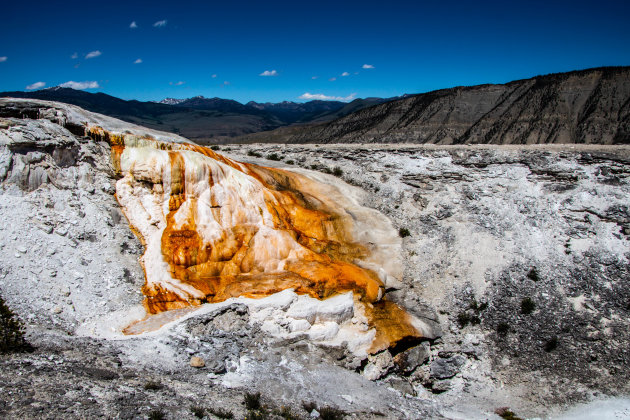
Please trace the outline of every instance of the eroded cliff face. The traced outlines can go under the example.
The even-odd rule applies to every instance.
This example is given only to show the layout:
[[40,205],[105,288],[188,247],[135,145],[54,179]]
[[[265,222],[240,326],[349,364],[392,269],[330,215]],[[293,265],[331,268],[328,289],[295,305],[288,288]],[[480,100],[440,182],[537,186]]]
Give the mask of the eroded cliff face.
[[630,144],[630,69],[626,67],[608,67],[540,76],[499,85],[483,85],[445,89],[411,96],[364,109],[327,123],[300,127],[289,127],[243,136],[240,142],[315,143],[424,143],[445,145],[458,144]]
[[358,205],[340,194],[333,185],[318,182],[298,173],[237,162],[220,155],[207,148],[185,143],[173,143],[135,135],[111,133],[99,127],[87,127],[86,134],[93,138],[106,139],[111,143],[113,166],[121,178],[116,184],[116,195],[133,230],[138,234],[147,250],[141,259],[147,282],[143,288],[146,309],[151,314],[239,297],[257,298],[269,296],[287,289],[320,300],[349,292],[354,298],[350,316],[338,318],[337,323],[352,322],[355,334],[363,336],[361,349],[372,353],[381,351],[400,342],[419,340],[428,330],[398,306],[384,299],[385,285],[400,278],[400,269],[394,265],[396,236],[391,226],[372,228],[369,223],[383,221],[366,219]]

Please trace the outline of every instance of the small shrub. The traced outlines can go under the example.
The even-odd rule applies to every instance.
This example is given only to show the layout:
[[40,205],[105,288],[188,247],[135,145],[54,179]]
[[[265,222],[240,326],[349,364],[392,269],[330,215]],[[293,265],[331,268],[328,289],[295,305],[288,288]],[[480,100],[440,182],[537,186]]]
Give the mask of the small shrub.
[[470,308],[471,309],[478,313],[485,310],[488,306],[487,302],[484,302],[478,303],[476,299],[473,298],[469,306]]
[[508,323],[504,322],[500,322],[497,326],[497,333],[503,335],[504,335],[508,333],[510,328]]
[[558,344],[558,340],[557,337],[552,337],[551,339],[546,342],[544,346],[544,350],[547,352],[550,352],[556,349]]
[[323,407],[317,411],[320,413],[320,419],[323,420],[342,420],[344,416],[344,412],[336,408],[332,407]]
[[465,327],[470,321],[470,316],[466,311],[459,313],[457,317],[457,320],[460,327],[461,328]]
[[165,413],[161,410],[157,409],[150,412],[148,415],[149,420],[164,420],[166,417]]
[[495,414],[496,414],[500,417],[506,420],[523,420],[523,419],[519,417],[507,407],[503,407],[495,410]]
[[217,145],[213,145],[209,148],[214,151],[219,151],[221,150],[219,146]]
[[531,280],[536,282],[540,280],[540,278],[537,269],[534,267],[528,272],[527,277]]
[[191,406],[191,411],[195,417],[199,418],[203,418],[205,415],[205,411],[203,407],[197,406]]
[[399,235],[402,239],[403,238],[410,236],[411,234],[409,230],[407,228],[401,227],[399,230]]
[[530,297],[525,297],[521,302],[521,313],[524,314],[530,314],[534,311],[535,307],[535,303],[533,301]]
[[149,380],[151,381],[147,381],[144,385],[144,389],[147,390],[159,390],[163,388],[163,385],[158,381],[157,381]]
[[315,170],[316,170],[320,167],[319,166],[315,164],[311,164],[313,165],[310,165],[310,169]]
[[248,150],[247,155],[253,157],[257,157],[259,158],[263,156],[261,154],[256,152],[252,150]]
[[32,350],[32,346],[26,342],[24,335],[24,328],[23,324],[5,303],[4,299],[0,296],[0,353],[6,353]]
[[336,166],[333,170],[333,175],[338,176],[336,177],[341,177],[343,174],[343,170],[338,166]]
[[267,154],[266,159],[275,161],[279,161],[282,160],[282,156],[281,158],[277,153],[272,153],[268,155]]
[[327,167],[323,167],[322,169],[321,167],[321,172],[328,174],[332,174],[332,171]]
[[208,408],[207,411],[213,415],[219,418],[224,419],[232,419],[234,418],[234,414],[230,411],[226,409],[220,408]]
[[261,394],[259,393],[246,393],[244,397],[244,403],[247,409],[250,410],[256,410],[260,409],[261,405]]
[[295,164],[295,161],[293,160],[288,160],[287,159],[286,164],[293,165]]

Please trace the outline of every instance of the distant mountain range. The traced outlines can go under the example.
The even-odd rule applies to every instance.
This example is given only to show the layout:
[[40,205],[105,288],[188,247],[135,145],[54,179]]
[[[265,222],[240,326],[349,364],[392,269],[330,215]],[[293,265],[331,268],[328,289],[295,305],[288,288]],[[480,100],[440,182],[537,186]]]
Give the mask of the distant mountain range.
[[350,103],[331,101],[312,101],[304,103],[287,102],[277,103],[262,103],[250,102],[245,105],[233,100],[198,96],[187,99],[167,98],[159,102],[144,102],[133,100],[128,101],[102,93],[92,93],[68,88],[55,87],[29,92],[16,91],[0,93],[0,97],[30,98],[62,102],[79,106],[87,110],[118,118],[122,120],[164,131],[176,133],[202,144],[221,142],[230,142],[233,137],[268,130],[297,123],[314,123],[333,120],[355,110],[387,101],[379,98],[357,99]]
[[0,97],[34,98],[69,103],[96,112],[148,127],[179,134],[201,144],[270,142],[279,143],[369,143],[506,144],[572,143],[630,144],[630,67],[604,67],[585,70],[547,75],[495,85],[490,84],[446,89],[389,99],[377,98],[357,99],[349,103],[328,101],[265,103],[249,102],[245,105],[233,100],[198,96],[186,99],[167,98],[159,102],[126,101],[103,93],[93,93],[58,87],[29,92],[1,92]]
[[545,75],[498,85],[483,85],[446,89],[410,96],[350,112],[336,120],[305,126],[294,126],[242,136],[233,140],[237,142],[312,143],[407,143],[460,144],[528,144],[563,143],[630,144],[630,67],[604,67],[578,71]]

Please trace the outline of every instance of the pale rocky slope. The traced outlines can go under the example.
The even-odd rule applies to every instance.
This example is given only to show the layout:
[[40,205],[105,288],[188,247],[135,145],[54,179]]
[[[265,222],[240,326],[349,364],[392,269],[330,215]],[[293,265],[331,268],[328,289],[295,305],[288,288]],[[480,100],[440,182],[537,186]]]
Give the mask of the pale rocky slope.
[[444,89],[416,95],[364,109],[328,123],[301,127],[290,127],[244,136],[241,142],[312,143],[412,143],[453,144],[540,144],[559,143],[594,144],[630,144],[630,67],[609,67],[540,76],[499,85],[482,85]]
[[[120,329],[144,315],[144,273],[138,261],[145,251],[122,213],[132,204],[119,205],[113,194],[126,183],[141,190],[136,196],[148,210],[157,190],[145,180],[125,181],[125,166],[112,165],[111,140],[93,130],[85,137],[85,124],[132,136],[168,142],[172,149],[186,148],[184,139],[119,122],[66,105],[42,102],[2,100],[0,104],[0,169],[2,204],[0,293],[28,325],[29,340],[38,348],[32,354],[2,356],[0,412],[6,417],[145,418],[152,409],[161,408],[169,418],[193,418],[189,405],[222,406],[243,417],[242,393],[259,390],[268,404],[290,406],[299,416],[309,416],[301,407],[302,400],[337,406],[355,418],[495,418],[494,409],[508,405],[521,416],[550,416],[569,404],[609,395],[629,395],[630,356],[628,352],[630,228],[629,196],[630,150],[626,147],[541,148],[344,146],[238,146],[217,152],[229,159],[285,168],[346,196],[327,198],[343,203],[353,221],[374,222],[373,239],[404,226],[412,235],[392,242],[380,264],[393,278],[384,282],[386,296],[433,330],[425,338],[367,356],[334,339],[357,315],[356,302],[343,294],[305,306],[317,309],[303,316],[312,332],[294,335],[291,326],[304,298],[288,290],[260,299],[237,298],[201,306],[199,310],[164,311],[154,317],[152,331],[124,337]],[[532,314],[521,313],[521,301],[528,296],[536,305]],[[250,151],[283,156],[285,163],[251,156]],[[321,169],[339,166],[348,185]],[[192,355],[204,358],[206,366],[198,370],[188,365]],[[131,225],[160,227],[164,221],[147,219],[147,226],[130,218]],[[151,379],[164,385],[155,391],[143,387]],[[503,322],[508,331],[496,332]]]

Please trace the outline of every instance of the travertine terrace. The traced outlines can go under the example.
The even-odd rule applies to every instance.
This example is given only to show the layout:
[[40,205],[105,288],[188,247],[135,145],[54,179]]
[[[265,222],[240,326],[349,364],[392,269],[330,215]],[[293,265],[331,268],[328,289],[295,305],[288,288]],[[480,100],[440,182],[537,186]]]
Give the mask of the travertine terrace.
[[[352,321],[352,326],[341,332],[354,351],[376,353],[401,341],[435,336],[428,326],[385,299],[385,286],[400,283],[400,240],[388,221],[375,211],[362,208],[333,185],[313,180],[305,174],[237,162],[206,148],[187,143],[162,141],[133,135],[108,132],[99,127],[88,127],[85,132],[92,138],[107,139],[112,145],[113,166],[122,178],[115,184],[117,197],[134,231],[138,233],[147,250],[141,259],[146,275],[145,306],[150,314],[239,297],[259,298],[290,289],[301,295],[322,299],[349,292],[356,297],[355,304],[340,322]],[[289,323],[289,331],[305,333],[316,318],[311,315],[296,315]],[[300,313],[291,306],[288,314]],[[320,305],[311,299],[311,305]]]

